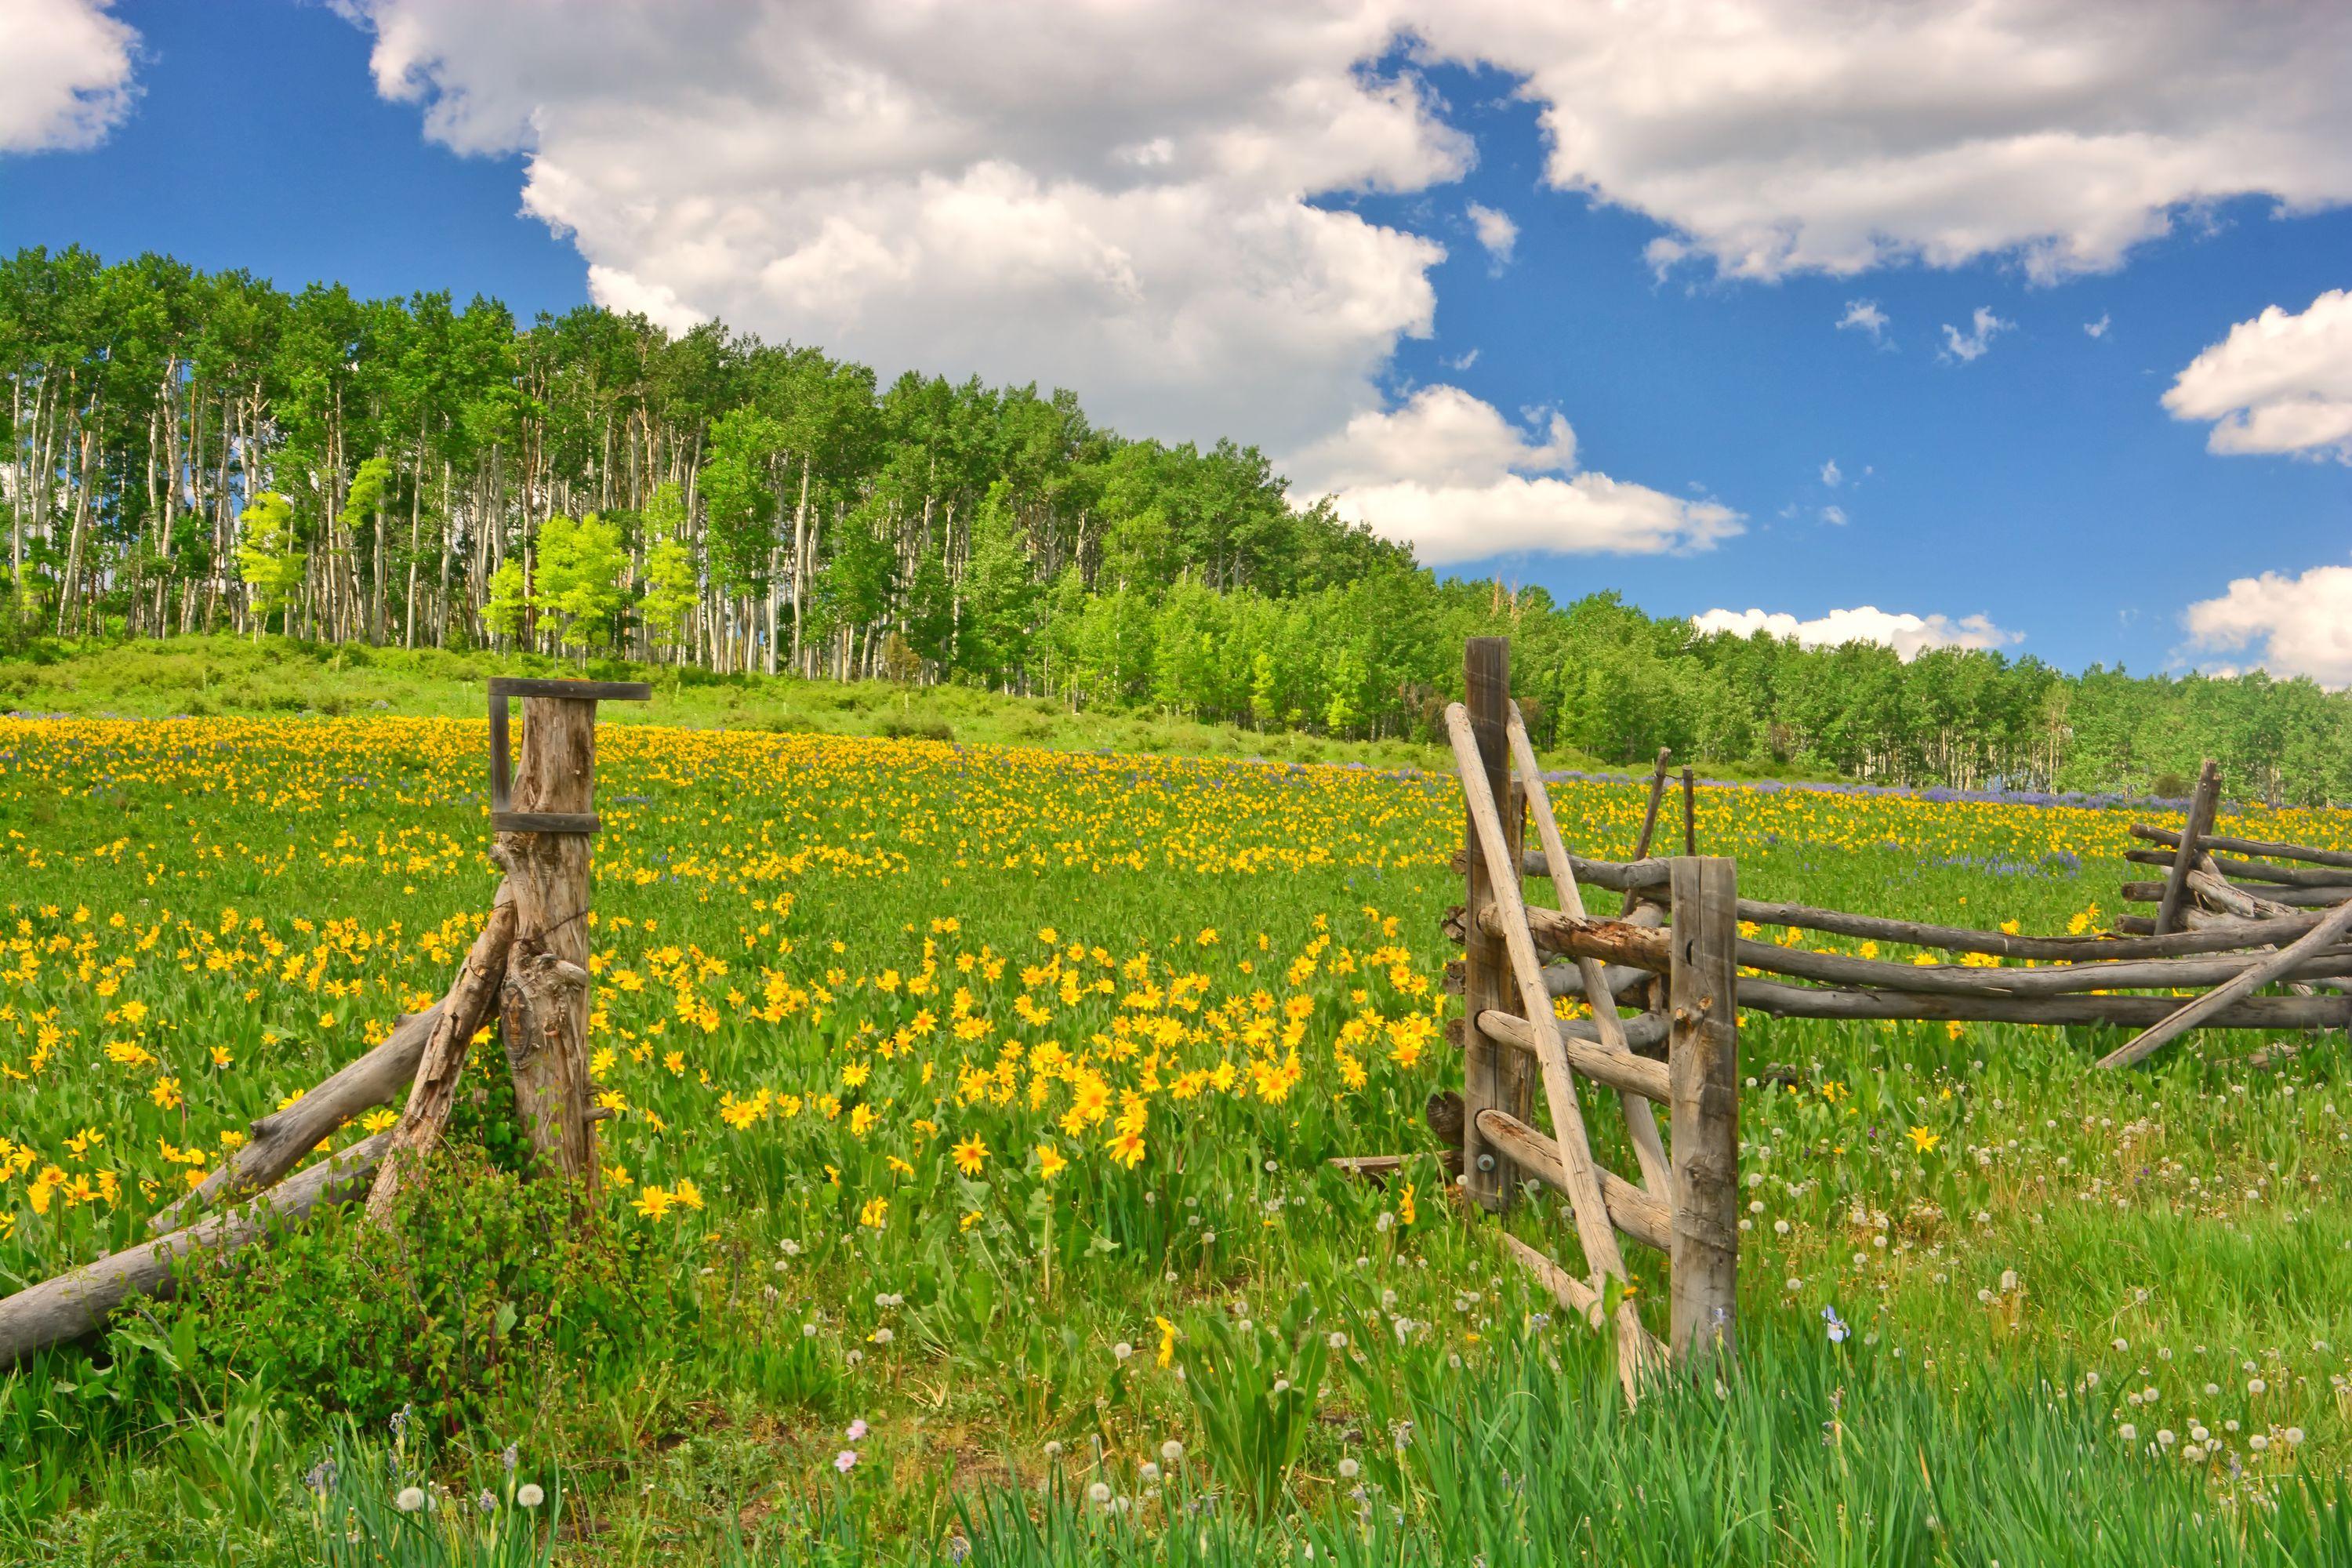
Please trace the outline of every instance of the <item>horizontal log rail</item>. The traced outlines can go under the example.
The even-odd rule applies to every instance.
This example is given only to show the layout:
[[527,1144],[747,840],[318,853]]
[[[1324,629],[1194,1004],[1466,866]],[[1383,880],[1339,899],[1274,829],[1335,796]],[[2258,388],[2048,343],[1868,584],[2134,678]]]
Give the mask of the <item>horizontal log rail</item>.
[[[2284,868],[2223,855],[2208,854],[2202,858],[2223,874],[2247,881],[2300,887],[2334,889],[2352,892],[2352,869]],[[2128,863],[2168,868],[2175,855],[2160,849],[2126,849],[2123,857]]]
[[[1616,963],[1654,973],[1664,973],[1669,966],[1669,936],[1662,930],[1601,917],[1575,917],[1555,910],[1529,907],[1525,910],[1526,929],[1538,952]],[[1509,918],[1497,907],[1490,904],[1481,910],[1481,928],[1488,934],[1501,938],[1510,928]],[[1458,941],[1466,933],[1465,911],[1458,905],[1446,912],[1445,930],[1450,938]]]
[[[1555,1021],[1552,1026],[1573,1068],[1579,1073],[1611,1088],[1628,1091],[1657,1103],[1666,1103],[1670,1097],[1669,1072],[1664,1062],[1627,1051],[1614,1050],[1594,1039],[1584,1037],[1577,1027]],[[1485,1035],[1532,1055],[1538,1053],[1540,1026],[1508,1012],[1489,1009],[1479,1014],[1477,1024]],[[1655,1031],[1663,1040],[1668,1025],[1662,1015],[1643,1015],[1656,1020]],[[1633,1041],[1631,1027],[1626,1030],[1629,1047]]]
[[[1666,1205],[1638,1186],[1594,1164],[1609,1221],[1631,1238],[1661,1252],[1672,1251],[1672,1216]],[[1477,1113],[1478,1131],[1528,1174],[1565,1196],[1567,1177],[1553,1140],[1501,1110],[1490,1108]]]
[[[2352,868],[2352,852],[2325,849],[2294,844],[2252,840],[2207,834],[2199,837],[2202,849],[2299,861],[2328,867]],[[2181,839],[2179,832],[2135,823],[2128,829],[2135,837],[2177,849]]]
[[[1944,951],[2047,961],[2119,960],[2223,952],[2238,947],[2291,941],[2316,923],[2317,915],[2296,913],[2263,918],[2261,929],[2213,928],[2167,934],[2057,936],[2012,934],[1835,910],[1790,902],[1740,899],[1737,909],[1741,921]],[[1652,868],[1664,868],[1664,860],[1616,863],[1574,858],[1579,880],[1605,888],[1663,886],[1663,876],[1654,884]],[[1525,875],[1548,876],[1545,856],[1532,849],[1522,856]],[[1460,940],[1457,917],[1448,930],[1454,940]]]
[[[1782,1018],[2001,1022],[2048,1025],[2107,1025],[2141,1027],[2158,1023],[2179,1009],[2183,998],[2137,995],[2070,995],[2038,997],[1968,997],[1889,991],[1811,987],[1743,976],[1738,988],[1739,1006]],[[2261,1028],[2343,1028],[2352,1024],[2352,1004],[2339,996],[2252,996],[2232,1004],[2204,1022],[2211,1026]]]
[[[1735,952],[1743,968],[1819,982],[1946,995],[2047,996],[2098,992],[2197,987],[2222,984],[2265,962],[2266,954],[2236,952],[2200,956],[2070,963],[2041,968],[1989,968],[1949,965],[1916,965],[1741,940]],[[2352,974],[2352,949],[2332,947],[2314,952],[2287,979]]]
[[[1662,1062],[1671,1025],[1664,1013],[1644,1012],[1622,1019],[1622,1028],[1629,1051]],[[1600,1044],[1599,1027],[1589,1017],[1557,1021],[1564,1037],[1587,1045]],[[1465,1049],[1467,1020],[1458,1016],[1447,1020],[1444,1027],[1444,1037],[1451,1049]],[[1515,1046],[1517,1040],[1489,1035]]]
[[[2331,887],[2284,886],[2272,883],[2230,881],[2201,870],[2189,873],[2189,882],[2191,891],[2213,898],[2226,909],[2250,900],[2256,909],[2265,904],[2291,909],[2325,909],[2352,900],[2352,884]],[[2160,903],[2164,883],[2129,880],[2122,885],[2122,897],[2128,902]]]

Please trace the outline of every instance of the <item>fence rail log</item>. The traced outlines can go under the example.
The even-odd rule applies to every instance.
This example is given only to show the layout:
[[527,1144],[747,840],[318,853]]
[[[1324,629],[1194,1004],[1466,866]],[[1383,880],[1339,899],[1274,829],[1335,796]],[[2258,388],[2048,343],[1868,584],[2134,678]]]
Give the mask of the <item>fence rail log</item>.
[[[2322,866],[2352,868],[2352,852],[2326,849],[2288,843],[2252,840],[2209,834],[2200,836],[2200,844],[2206,850],[2283,859],[2292,859]],[[2131,835],[2142,840],[2177,848],[2180,841],[2179,832],[2135,823],[2129,828]]]
[[[1595,1081],[1663,1105],[1670,1098],[1669,1075],[1665,1063],[1625,1050],[1615,1049],[1562,1021],[1554,1021],[1551,1026],[1574,1069]],[[1545,1027],[1507,1012],[1491,1009],[1478,1015],[1478,1026],[1488,1035],[1532,1055],[1539,1051],[1540,1030]],[[1657,1018],[1656,1030],[1663,1036],[1666,1023],[1661,1016],[1643,1015],[1644,1018]],[[1649,1113],[1645,1107],[1628,1115]]]
[[[1745,968],[1828,984],[1948,995],[2045,996],[2108,991],[2215,985],[2264,962],[2263,953],[2233,953],[2160,959],[2091,962],[2033,969],[1907,964],[1794,948],[1744,939],[1736,943],[1737,962]],[[2290,978],[2352,973],[2352,950],[2333,946],[2312,953]]]
[[[1647,1011],[1622,1019],[1626,1043],[1631,1054],[1654,1063],[1663,1061],[1669,1028],[1664,1014]],[[1588,1047],[1600,1045],[1598,1030],[1591,1019],[1554,1020],[1564,1040]],[[1451,1049],[1463,1050],[1469,1025],[1465,1017],[1449,1018],[1444,1028],[1444,1037]],[[1488,1033],[1489,1039],[1502,1039],[1506,1045],[1533,1052],[1533,1035],[1505,1037]],[[1501,1016],[1517,1018],[1516,1014],[1499,1013]]]
[[2190,900],[2189,879],[2197,869],[2204,847],[2200,839],[2212,829],[2218,808],[2220,784],[2217,762],[2211,758],[2204,759],[2180,839],[2164,887],[2157,900],[2156,931],[2161,934],[2179,929],[2181,908]]
[[8,1368],[33,1352],[96,1331],[121,1304],[137,1296],[167,1298],[175,1288],[174,1265],[196,1251],[232,1252],[265,1237],[272,1225],[302,1218],[320,1205],[341,1202],[363,1194],[391,1134],[377,1133],[309,1166],[241,1208],[225,1212],[37,1284],[0,1301],[0,1369]]
[[[2190,872],[2188,879],[2190,890],[2220,910],[2244,919],[2276,918],[2301,909],[2326,909],[2352,897],[2352,886],[2332,888],[2294,887],[2273,884],[2232,882],[2202,869]],[[2128,881],[2122,884],[2122,896],[2127,902],[2159,902],[2166,884],[2147,881]]]
[[[2333,889],[2352,895],[2352,870],[2273,867],[2261,862],[2210,853],[2202,857],[2202,863],[2242,882],[2270,883],[2291,887]],[[2123,858],[2135,865],[2169,866],[2174,857],[2159,849],[2126,849]]]
[[[1880,990],[1847,990],[1798,985],[1743,977],[1738,987],[1739,1006],[1779,1017],[1838,1019],[2002,1022],[2051,1025],[2107,1025],[2140,1027],[2159,1022],[2179,1009],[2179,998],[2134,995],[2067,995],[2046,997],[1966,997]],[[2342,1028],[2352,1023],[2352,1006],[2341,997],[2249,996],[2233,1003],[2204,1022],[2216,1026],[2262,1028]]]
[[[1657,973],[1664,973],[1669,962],[1669,938],[1664,931],[1618,920],[1572,916],[1555,910],[1529,906],[1524,910],[1525,928],[1538,952],[1597,959]],[[1481,910],[1481,931],[1500,937],[1511,926],[1507,913],[1491,903]],[[1447,928],[1450,934],[1458,923],[1457,911],[1449,911]]]
[[[1631,1238],[1661,1252],[1671,1252],[1672,1215],[1665,1204],[1596,1163],[1592,1167],[1609,1222]],[[1475,1119],[1480,1133],[1519,1165],[1523,1173],[1561,1194],[1569,1197],[1568,1176],[1552,1139],[1502,1111],[1492,1108],[1479,1111]]]

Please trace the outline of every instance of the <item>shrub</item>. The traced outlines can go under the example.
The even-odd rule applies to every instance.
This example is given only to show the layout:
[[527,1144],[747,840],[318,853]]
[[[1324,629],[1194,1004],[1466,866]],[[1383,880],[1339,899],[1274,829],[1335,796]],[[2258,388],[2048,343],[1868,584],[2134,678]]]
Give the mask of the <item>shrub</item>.
[[951,743],[954,738],[951,726],[943,720],[895,715],[882,719],[877,731],[883,737],[896,739],[921,739]]
[[526,1181],[462,1144],[441,1151],[404,1191],[388,1228],[371,1226],[357,1209],[319,1213],[266,1247],[193,1264],[175,1301],[156,1307],[160,1323],[181,1352],[176,1369],[193,1394],[239,1381],[270,1385],[313,1418],[331,1413],[378,1422],[404,1406],[446,1430],[479,1417],[504,1397],[527,1394],[561,1369],[567,1377],[646,1333],[657,1316],[656,1290],[636,1257],[593,1215],[575,1215],[571,1195],[559,1183]]

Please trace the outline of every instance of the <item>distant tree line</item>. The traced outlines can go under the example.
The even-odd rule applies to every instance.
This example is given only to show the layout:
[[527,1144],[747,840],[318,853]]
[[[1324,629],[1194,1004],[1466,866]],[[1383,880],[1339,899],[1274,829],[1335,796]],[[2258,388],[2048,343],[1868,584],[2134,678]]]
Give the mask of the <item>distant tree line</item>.
[[2134,678],[2096,668],[2079,678],[1990,653],[1942,649],[1906,663],[1874,644],[1818,649],[1648,617],[1605,594],[1558,606],[1543,592],[1434,578],[1402,547],[1293,500],[1256,447],[1135,441],[1089,423],[1074,395],[904,374],[885,387],[869,368],[708,324],[674,338],[643,318],[586,306],[522,325],[495,300],[365,300],[321,283],[291,294],[243,272],[207,274],[152,254],[112,265],[79,248],[24,250],[0,263],[0,363],[8,377],[0,520],[6,532],[9,636],[156,637],[206,631],[415,647],[500,647],[819,677],[940,681],[1349,736],[1433,735],[1467,635],[1513,635],[1515,681],[1541,740],[1632,764],[1664,744],[1705,762],[1804,767],[1888,783],[2135,790],[2176,783],[2212,752],[2238,788],[2297,801],[2352,796],[2352,700],[2300,680]]

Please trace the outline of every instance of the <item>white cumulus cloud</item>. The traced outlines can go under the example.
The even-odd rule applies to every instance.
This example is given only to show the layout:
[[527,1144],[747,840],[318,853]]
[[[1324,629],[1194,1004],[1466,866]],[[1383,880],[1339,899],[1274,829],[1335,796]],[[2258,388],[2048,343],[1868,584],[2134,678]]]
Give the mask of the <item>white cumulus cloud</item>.
[[1473,201],[1466,209],[1479,244],[1488,254],[1496,271],[1511,261],[1519,228],[1508,214]]
[[1871,605],[1832,610],[1817,618],[1802,620],[1789,613],[1768,613],[1757,607],[1739,612],[1717,607],[1691,618],[1700,633],[1727,632],[1744,637],[1763,630],[1777,638],[1792,638],[1806,647],[1834,647],[1852,642],[1864,642],[1891,647],[1905,662],[1928,648],[1947,647],[1993,651],[2023,641],[2023,634],[2002,629],[1979,614],[1954,620],[1941,614],[1927,616],[1885,612]]
[[2352,290],[2337,289],[2320,294],[2301,314],[2290,314],[2275,305],[2232,327],[2225,339],[2203,351],[2179,375],[2161,401],[2177,419],[2211,422],[2207,448],[2220,454],[2292,454],[2352,463]]
[[1438,243],[1308,199],[1333,191],[1417,191],[1464,174],[1474,154],[1412,72],[1378,73],[1394,23],[1378,5],[1152,3],[1078,8],[877,4],[827,8],[772,0],[685,0],[660,5],[485,6],[473,0],[347,0],[376,34],[372,65],[381,93],[423,104],[426,134],[461,152],[523,152],[526,206],[579,247],[598,300],[675,325],[715,316],[771,339],[816,342],[893,374],[907,368],[1074,387],[1097,416],[1133,432],[1177,439],[1234,435],[1278,451],[1323,436],[1379,399],[1372,382],[1401,338],[1430,331]]
[[1848,301],[1844,314],[1836,324],[1839,331],[1857,330],[1866,332],[1874,342],[1884,343],[1885,331],[1892,318],[1873,300],[1857,300]]
[[1950,268],[1984,257],[2015,258],[2038,279],[2116,268],[2133,247],[2169,232],[2183,214],[2236,195],[2263,195],[2296,212],[2352,199],[2352,5],[2197,0],[1682,0],[1634,5],[1457,0],[1419,7],[1419,31],[1433,50],[1520,74],[1549,138],[1549,182],[1652,216],[1671,231],[1650,257],[1659,266],[1701,257],[1724,274],[1767,279],[1806,269],[1844,275],[1900,260]]
[[1709,499],[1688,500],[1576,468],[1576,442],[1570,425],[1555,411],[1536,410],[1530,430],[1513,426],[1492,405],[1454,386],[1423,387],[1401,409],[1358,414],[1340,432],[1297,453],[1290,464],[1302,499],[1329,493],[1339,514],[1413,546],[1424,564],[1443,565],[1521,552],[1654,553],[1704,550],[1743,531],[1738,514]]
[[141,35],[110,13],[111,0],[0,0],[0,153],[87,148],[100,142],[128,112],[133,97],[133,51]]
[[2330,688],[2352,687],[2352,566],[2332,565],[2314,568],[2293,577],[2275,573],[2232,580],[2222,595],[2191,604],[2184,616],[2191,651],[2252,654],[2251,662],[2281,676],[2307,676]]

